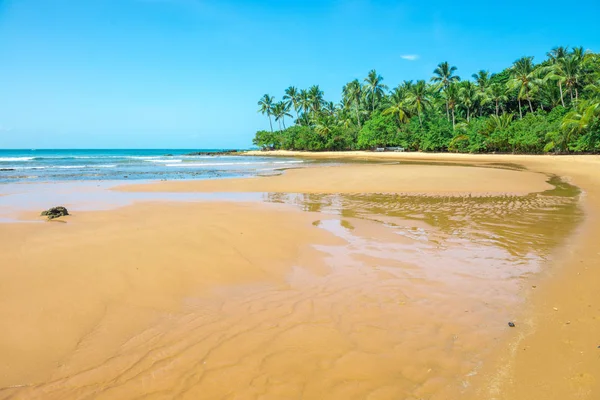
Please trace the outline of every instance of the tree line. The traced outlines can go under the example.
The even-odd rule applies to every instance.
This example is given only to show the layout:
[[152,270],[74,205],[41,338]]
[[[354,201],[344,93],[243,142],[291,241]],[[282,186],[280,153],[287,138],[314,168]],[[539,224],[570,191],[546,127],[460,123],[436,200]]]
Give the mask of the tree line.
[[328,102],[318,85],[300,90],[293,86],[288,87],[280,101],[265,93],[258,103],[260,112],[268,118],[271,130],[257,132],[253,140],[254,144],[264,149],[280,149],[322,151],[327,150],[357,150],[381,147],[401,147],[411,151],[493,152],[532,153],[600,152],[600,54],[579,48],[557,47],[547,53],[547,58],[537,65],[531,57],[522,57],[501,72],[492,74],[484,69],[472,74],[470,79],[462,80],[457,73],[457,68],[446,62],[439,63],[430,80],[404,81],[390,91],[381,75],[372,69],[361,83],[357,78],[343,86],[340,103]]

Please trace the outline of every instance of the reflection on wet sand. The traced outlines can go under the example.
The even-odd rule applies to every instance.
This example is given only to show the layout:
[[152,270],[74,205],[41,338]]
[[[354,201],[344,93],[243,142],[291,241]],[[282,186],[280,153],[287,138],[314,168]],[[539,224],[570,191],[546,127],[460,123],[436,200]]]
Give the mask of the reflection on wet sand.
[[300,206],[303,211],[324,213],[349,218],[360,218],[380,222],[404,235],[420,235],[424,229],[417,229],[415,223],[420,222],[431,228],[428,240],[442,245],[452,239],[462,239],[479,242],[486,242],[504,249],[516,256],[523,256],[533,253],[540,257],[544,257],[571,232],[583,217],[578,204],[579,189],[555,177],[551,177],[549,181],[555,188],[548,191],[521,196],[504,195],[500,196],[434,196],[407,194],[302,194],[268,193],[263,196],[266,202],[294,204]]
[[537,272],[556,246],[572,233],[581,218],[577,189],[552,177],[553,190],[522,196],[463,197],[371,194],[264,194],[264,202],[293,204],[314,215],[314,225],[342,239],[344,244],[315,246],[324,256],[324,269],[295,265],[283,282],[221,287],[206,295],[186,299],[185,309],[161,315],[151,326],[130,339],[100,364],[86,364],[86,354],[94,350],[94,336],[87,337],[58,369],[50,381],[0,391],[0,398],[95,399],[139,398],[152,399],[290,399],[294,398],[361,399],[441,399],[469,385],[469,377],[476,375],[484,354],[506,328],[521,300],[518,294],[521,277]]

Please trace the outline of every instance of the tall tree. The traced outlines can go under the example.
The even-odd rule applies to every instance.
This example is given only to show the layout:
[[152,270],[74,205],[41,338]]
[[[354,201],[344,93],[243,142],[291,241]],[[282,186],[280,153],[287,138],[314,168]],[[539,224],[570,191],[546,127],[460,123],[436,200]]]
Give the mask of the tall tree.
[[273,104],[274,98],[266,94],[258,101],[259,108],[258,112],[259,112],[264,115],[266,114],[268,116],[270,125],[271,132],[273,132],[271,117],[273,109]]
[[284,101],[290,106],[293,107],[296,113],[296,118],[298,118],[298,112],[300,100],[300,95],[296,87],[292,86],[290,86],[285,90],[285,94],[283,97]]
[[375,101],[381,99],[388,87],[383,83],[383,77],[377,74],[376,70],[372,69],[368,74],[367,78],[365,78],[365,82],[367,91],[371,97],[371,101],[372,105],[371,112],[375,111]]
[[447,106],[451,112],[452,118],[453,129],[457,128],[456,127],[455,111],[456,107],[459,102],[459,91],[458,84],[452,82],[445,90],[443,93],[444,98],[446,102]]
[[354,104],[356,112],[356,116],[359,129],[361,128],[360,112],[360,108],[362,96],[362,87],[359,81],[355,79],[344,86],[343,91],[343,96],[350,102]]
[[301,109],[302,109],[304,114],[308,115],[311,109],[311,99],[308,91],[304,89],[303,88],[300,92],[299,97],[299,105]]
[[424,80],[418,80],[416,84],[412,86],[410,91],[407,96],[407,102],[416,112],[418,116],[420,125],[422,126],[422,115],[423,111],[431,105],[431,98],[429,92],[429,88]]
[[495,115],[498,116],[499,114],[499,110],[501,103],[507,101],[508,97],[506,94],[506,88],[503,84],[495,83],[490,86],[490,97],[495,103]]
[[561,46],[553,48],[547,55],[551,66],[549,78],[557,81],[560,93],[560,98],[562,106],[565,107],[562,85],[565,79],[563,72],[561,68],[561,62],[569,55],[568,47]]
[[[460,77],[454,74],[458,67],[450,66],[448,62],[446,61],[441,63],[433,70],[434,75],[431,79],[432,82],[438,83],[442,91],[446,90],[450,85],[452,83],[460,81]],[[446,110],[447,118],[449,121],[449,105],[446,101]]]
[[533,109],[531,99],[531,94],[538,82],[538,78],[533,62],[533,57],[523,57],[515,62],[511,68],[511,79],[507,82],[510,88],[518,90],[517,100],[518,98],[520,118],[522,118],[521,100],[526,99],[529,104],[530,111],[533,112]]
[[[285,117],[290,117],[291,119],[292,115],[289,113],[290,107],[290,103],[289,103],[283,101],[279,102],[278,102],[273,105],[273,115],[275,116],[275,120],[283,124],[283,129],[286,129],[285,124]],[[280,126],[280,131],[281,129],[281,125]]]
[[318,85],[314,85],[309,88],[308,92],[308,96],[310,100],[310,106],[312,110],[315,114],[320,112],[322,106],[324,101],[324,92],[320,89]]
[[471,122],[470,121],[471,110],[477,98],[477,87],[473,82],[469,81],[463,81],[459,90],[458,96],[462,105],[465,109],[467,114],[467,122]]
[[390,97],[390,106],[383,111],[383,115],[391,115],[395,116],[399,124],[408,123],[410,116],[407,105],[406,98],[408,94],[405,87],[401,86],[401,85],[394,89]]
[[479,116],[482,116],[483,108],[484,105],[489,102],[490,98],[489,89],[491,83],[490,78],[490,72],[485,70],[481,70],[472,75],[472,76],[476,83],[478,89],[477,100],[479,111]]

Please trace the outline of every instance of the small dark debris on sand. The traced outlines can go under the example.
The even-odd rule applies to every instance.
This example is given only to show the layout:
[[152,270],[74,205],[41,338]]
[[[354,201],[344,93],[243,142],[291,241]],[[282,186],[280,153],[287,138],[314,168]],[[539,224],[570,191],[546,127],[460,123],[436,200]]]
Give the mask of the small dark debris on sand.
[[512,322],[508,322],[508,326],[511,327],[515,327],[515,324]]
[[68,211],[65,207],[61,206],[57,206],[59,207],[53,207],[41,213],[41,216],[45,216],[50,220],[63,216],[69,215]]

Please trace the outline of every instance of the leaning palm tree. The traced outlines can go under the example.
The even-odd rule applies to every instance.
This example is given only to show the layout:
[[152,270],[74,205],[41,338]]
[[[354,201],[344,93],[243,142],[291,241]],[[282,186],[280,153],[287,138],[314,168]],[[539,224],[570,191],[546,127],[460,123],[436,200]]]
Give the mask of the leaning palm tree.
[[296,118],[298,118],[298,113],[300,101],[300,96],[298,91],[296,87],[292,86],[290,86],[285,90],[285,94],[283,97],[284,101],[291,107],[293,107],[296,113]]
[[289,103],[282,101],[275,104],[277,112],[275,116],[276,122],[280,119],[283,125],[283,129],[285,130],[286,129],[285,122],[285,117],[293,118],[292,117],[292,116],[289,112],[291,107],[290,103]]
[[376,70],[372,69],[368,74],[367,78],[365,78],[366,87],[367,91],[370,95],[372,105],[371,112],[375,111],[375,100],[381,98],[384,94],[388,87],[382,83],[383,77],[377,74]]
[[264,115],[266,114],[268,116],[271,130],[272,133],[273,131],[272,123],[271,118],[271,116],[273,112],[273,104],[274,98],[266,94],[259,100],[258,104],[260,108],[259,108],[258,112],[259,112]]
[[497,83],[493,83],[490,87],[489,95],[491,100],[495,102],[495,115],[498,116],[499,112],[500,104],[508,100],[506,93],[506,87],[503,85]]
[[[433,72],[434,76],[430,80],[439,84],[440,90],[446,90],[450,85],[452,83],[460,81],[460,77],[453,74],[458,68],[454,66],[450,66],[447,61],[439,64]],[[447,118],[449,121],[449,105],[450,104],[446,103],[446,108]]]
[[467,114],[467,122],[471,122],[470,121],[471,110],[477,98],[477,89],[474,83],[470,81],[465,81],[461,83],[458,95],[460,102],[465,109]]
[[359,129],[361,128],[360,112],[360,108],[362,96],[362,87],[359,81],[355,79],[344,86],[343,91],[343,95],[348,103],[353,103],[355,107],[356,112],[356,116]]
[[272,114],[275,118],[275,121],[278,122],[279,126],[279,131],[281,131],[281,123],[283,112],[283,102],[278,102],[274,104],[273,105],[272,110]]
[[522,111],[521,100],[526,99],[529,104],[530,111],[533,112],[533,109],[531,99],[531,94],[539,80],[533,62],[533,57],[523,57],[515,62],[511,68],[511,77],[507,84],[512,89],[518,90],[517,100],[518,99],[520,117],[522,118]]
[[420,126],[422,126],[422,115],[423,111],[431,105],[431,98],[429,92],[429,88],[424,80],[418,80],[415,85],[411,87],[411,91],[407,95],[406,101],[416,112],[418,116],[419,120]]

